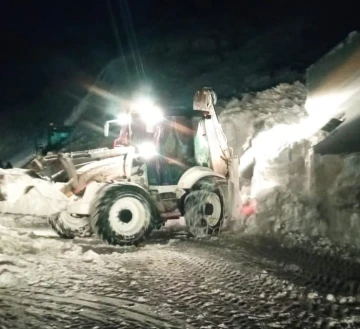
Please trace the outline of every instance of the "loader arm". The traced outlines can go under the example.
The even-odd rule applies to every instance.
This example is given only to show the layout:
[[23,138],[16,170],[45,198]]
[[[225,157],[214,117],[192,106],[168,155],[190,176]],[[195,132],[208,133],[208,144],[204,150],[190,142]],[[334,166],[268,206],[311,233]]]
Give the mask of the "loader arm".
[[[108,149],[102,149],[69,153],[58,154],[46,157],[45,161],[57,161],[61,163],[69,178],[68,182],[57,183],[48,178],[45,178],[28,169],[22,169],[0,170],[0,213],[16,214],[40,216],[48,217],[65,210],[72,198],[76,196],[76,198],[81,197],[86,188],[91,182],[106,183],[115,180],[129,179],[137,169],[133,167],[134,147],[124,147],[110,150]],[[81,167],[77,168],[73,161],[80,158],[86,158],[88,162],[82,163]],[[78,202],[80,208],[83,203]],[[78,209],[73,205],[72,209]]]
[[66,172],[68,173],[69,181],[64,186],[63,193],[67,195],[74,193],[76,194],[84,190],[91,181],[103,182],[112,180],[119,177],[129,179],[132,174],[132,169],[133,159],[135,151],[134,147],[131,146],[127,147],[123,147],[111,150],[110,153],[106,151],[107,157],[102,158],[85,164],[80,168],[77,169],[72,161],[71,154],[60,154],[59,159],[62,163]]
[[219,122],[214,106],[216,102],[216,94],[209,88],[204,88],[195,94],[193,106],[194,110],[202,111],[204,114],[203,122],[198,126],[202,131],[200,132],[206,140],[207,145],[209,146],[210,166],[214,171],[216,173],[228,177],[229,173],[229,167],[232,156],[232,151],[228,146],[226,137]]
[[215,106],[217,98],[215,92],[209,88],[204,88],[198,91],[197,91],[194,97],[193,108],[195,110],[202,111],[204,115],[204,118],[198,129],[202,129],[203,136],[206,140],[208,146],[210,159],[210,166],[216,175],[223,176],[227,181],[227,197],[225,203],[227,206],[227,216],[230,221],[238,219],[240,206],[239,189],[239,174],[238,170],[239,164],[239,160],[237,156],[234,156],[232,148],[229,148],[226,136],[224,133],[215,111]]

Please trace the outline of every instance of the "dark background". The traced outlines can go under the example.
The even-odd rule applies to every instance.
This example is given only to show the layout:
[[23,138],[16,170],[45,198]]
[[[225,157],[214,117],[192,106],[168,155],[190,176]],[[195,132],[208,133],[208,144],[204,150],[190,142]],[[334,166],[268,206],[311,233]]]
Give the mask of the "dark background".
[[[109,60],[119,55],[119,46],[115,36],[107,1],[103,0],[86,1],[82,0],[52,1],[7,1],[2,3],[1,16],[1,99],[2,103],[0,111],[9,111],[18,106],[28,106],[44,95],[51,88],[86,79],[90,82]],[[155,42],[164,33],[203,29],[207,27],[214,29],[220,21],[236,32],[236,24],[242,21],[253,27],[249,31],[248,38],[262,30],[269,28],[283,19],[294,20],[294,28],[300,24],[306,25],[301,40],[294,38],[294,45],[300,43],[306,53],[311,47],[315,54],[302,63],[303,67],[341,40],[352,30],[357,29],[359,20],[357,11],[351,2],[283,1],[279,0],[273,1],[219,1],[185,0],[181,1],[161,0],[133,0],[128,2],[139,50],[144,42]],[[112,1],[111,10],[116,20],[122,48],[126,52],[129,46],[126,30],[130,25],[124,23],[121,8],[125,1]],[[283,50],[279,49],[279,57]]]

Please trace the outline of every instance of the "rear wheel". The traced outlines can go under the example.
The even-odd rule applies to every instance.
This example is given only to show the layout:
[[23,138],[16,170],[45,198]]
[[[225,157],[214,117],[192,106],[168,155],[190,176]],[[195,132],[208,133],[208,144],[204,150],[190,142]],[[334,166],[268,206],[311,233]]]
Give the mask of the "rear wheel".
[[213,234],[218,233],[224,221],[225,215],[225,208],[223,188],[222,188],[226,182],[217,180],[213,178],[207,178],[201,180],[195,184],[185,199],[184,204],[184,209],[185,213],[184,216],[186,225],[191,234],[198,237],[202,237]]
[[157,211],[150,197],[147,192],[136,186],[128,184],[123,185],[109,186],[104,189],[95,204],[90,217],[91,225],[100,238],[112,245],[127,245],[136,244],[140,242],[148,236],[156,225],[155,220]]
[[92,235],[92,230],[90,225],[89,218],[84,216],[82,217],[76,217],[64,211],[63,211],[58,214],[54,215],[49,218],[49,224],[53,229],[61,238],[68,239],[72,239],[76,237],[88,237]]

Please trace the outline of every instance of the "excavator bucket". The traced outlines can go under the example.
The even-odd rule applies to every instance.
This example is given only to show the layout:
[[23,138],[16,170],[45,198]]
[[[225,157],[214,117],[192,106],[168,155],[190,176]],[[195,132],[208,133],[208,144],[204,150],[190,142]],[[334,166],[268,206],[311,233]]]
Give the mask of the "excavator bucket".
[[314,147],[314,152],[322,154],[332,154],[348,152],[356,152],[360,151],[360,145],[358,142],[360,138],[360,112],[359,108],[360,104],[360,34],[357,32],[353,32],[347,38],[319,60],[307,69],[307,87],[308,91],[307,100],[305,106],[310,115],[318,120],[322,130],[329,134],[328,136]]
[[[22,215],[29,215],[41,217],[49,217],[66,210],[73,198],[77,199],[74,194],[81,194],[92,181],[110,181],[120,176],[130,175],[132,165],[130,162],[134,151],[132,147],[124,148],[115,149],[99,149],[77,152],[57,154],[53,158],[58,158],[63,167],[57,168],[66,172],[67,181],[58,182],[53,181],[59,176],[56,173],[47,177],[41,175],[46,171],[42,168],[47,165],[46,161],[52,161],[51,156],[44,157],[38,172],[28,169],[0,169],[0,213]],[[51,170],[55,168],[52,164]],[[126,154],[126,161],[124,156]]]

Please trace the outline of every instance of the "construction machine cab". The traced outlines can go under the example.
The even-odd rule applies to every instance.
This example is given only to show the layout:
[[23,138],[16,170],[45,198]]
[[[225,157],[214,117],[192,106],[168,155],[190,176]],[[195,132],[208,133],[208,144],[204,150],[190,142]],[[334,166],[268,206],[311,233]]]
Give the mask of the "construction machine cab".
[[118,138],[114,140],[114,148],[122,147],[126,147],[131,145],[135,147],[137,153],[147,165],[149,185],[176,185],[182,174],[191,167],[197,165],[195,157],[194,140],[196,133],[197,122],[195,118],[201,119],[199,113],[182,109],[174,109],[166,111],[165,115],[158,121],[145,123],[143,119],[137,113],[133,113],[129,116],[122,115],[116,120],[107,121],[105,124],[105,136],[109,136],[109,123],[117,123],[120,127],[120,132]]
[[177,108],[167,108],[164,112],[158,107],[148,103],[141,102],[124,113],[120,114],[117,120],[106,121],[104,129],[105,136],[109,136],[109,127],[111,123],[117,123],[120,127],[120,135],[114,142],[114,147],[134,146],[137,154],[143,157],[148,165],[150,185],[176,185],[178,180],[185,171],[194,166],[208,167],[223,176],[227,175],[228,167],[227,159],[231,157],[227,144],[226,138],[222,131],[215,112],[216,94],[209,88],[203,88],[194,95],[193,109]]
[[162,112],[157,106],[144,102],[119,116],[117,120],[106,121],[104,130],[105,136],[109,135],[109,123],[117,123],[120,127],[120,135],[114,142],[114,147],[125,147],[131,145],[135,147],[136,153],[146,162],[147,166],[149,185],[163,186],[168,185],[176,185],[183,174],[189,169],[195,166],[206,167],[223,176],[228,175],[228,166],[227,159],[231,157],[226,140],[217,118],[214,108],[216,101],[216,94],[209,88],[204,88],[195,94],[194,99],[193,109],[177,108],[168,108]]
[[183,110],[175,114],[170,114],[160,123],[156,126],[154,134],[154,148],[157,156],[148,158],[147,162],[149,185],[176,185],[183,174],[192,167],[197,165],[195,153],[195,138],[197,129],[197,122],[196,118],[200,119],[196,112],[192,111],[187,113]]

